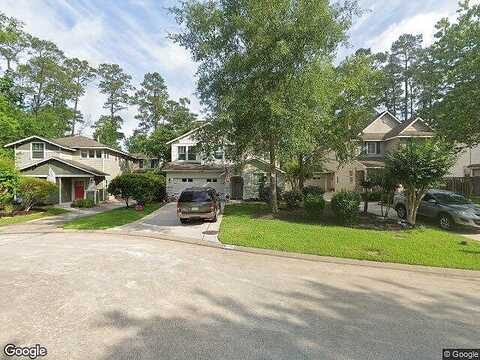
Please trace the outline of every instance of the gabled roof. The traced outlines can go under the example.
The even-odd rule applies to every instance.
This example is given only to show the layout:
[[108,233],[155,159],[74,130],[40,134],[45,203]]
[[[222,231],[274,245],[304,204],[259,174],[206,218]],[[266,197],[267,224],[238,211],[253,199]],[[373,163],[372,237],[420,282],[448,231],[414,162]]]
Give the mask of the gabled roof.
[[[433,136],[433,131],[421,118],[417,117],[418,118],[413,118],[407,121],[402,122],[399,126],[393,129],[385,135],[385,141],[402,135],[408,136],[429,137]],[[405,132],[407,128],[417,122],[421,122],[429,131],[423,132],[425,131],[415,131],[415,133],[408,134]]]
[[26,142],[30,140],[37,139],[46,142],[64,149],[68,151],[74,151],[76,150],[72,148],[67,145],[62,144],[51,139],[47,139],[39,136],[34,135],[29,137],[21,139],[17,141],[4,145],[5,148],[12,147],[12,146]]
[[386,115],[388,115],[393,119],[399,124],[401,124],[401,121],[394,115],[387,110],[388,111],[384,111],[379,114],[376,115],[368,124],[362,131],[361,134],[362,134],[373,124],[377,121],[379,120]]
[[73,148],[87,147],[92,148],[103,148],[108,147],[105,145],[100,143],[93,139],[85,137],[86,136],[71,136],[67,137],[64,137],[53,139],[56,143]]
[[51,161],[57,161],[64,164],[91,174],[95,176],[106,176],[110,175],[106,173],[98,170],[92,167],[85,165],[82,163],[71,160],[63,159],[56,157],[51,157],[28,165],[23,167],[19,169],[20,171],[28,169],[42,164]]
[[171,140],[166,143],[168,145],[176,141],[186,137],[194,133],[200,129],[206,126],[207,125],[206,123],[202,125],[187,132],[183,134],[178,137]]

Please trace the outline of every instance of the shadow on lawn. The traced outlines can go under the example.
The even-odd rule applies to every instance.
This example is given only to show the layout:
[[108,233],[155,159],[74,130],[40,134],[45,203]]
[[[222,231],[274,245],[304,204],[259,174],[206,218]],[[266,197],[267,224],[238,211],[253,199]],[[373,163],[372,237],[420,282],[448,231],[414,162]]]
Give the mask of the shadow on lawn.
[[[214,295],[203,289],[194,290],[187,299],[188,303],[175,312],[182,315],[141,317],[132,316],[128,312],[114,311],[104,313],[96,326],[124,331],[126,338],[108,348],[102,360],[153,359],[364,359],[440,359],[442,348],[450,347],[471,348],[478,346],[478,329],[480,298],[453,291],[433,293],[418,287],[409,287],[404,284],[391,281],[383,283],[380,291],[377,283],[375,287],[363,285],[347,288],[336,287],[316,281],[306,281],[294,291],[257,289],[263,294],[256,303],[249,299]],[[369,279],[370,284],[376,280]]]

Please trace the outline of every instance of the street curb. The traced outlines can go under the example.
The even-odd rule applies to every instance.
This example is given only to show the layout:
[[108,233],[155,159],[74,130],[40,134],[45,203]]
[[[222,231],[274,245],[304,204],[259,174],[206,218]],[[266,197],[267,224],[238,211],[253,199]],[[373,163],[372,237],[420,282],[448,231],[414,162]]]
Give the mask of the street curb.
[[279,251],[275,250],[245,247],[241,246],[218,243],[210,243],[203,240],[198,240],[191,238],[184,238],[164,235],[148,234],[144,234],[140,232],[117,231],[107,230],[73,230],[66,229],[55,231],[46,231],[0,232],[0,235],[35,234],[74,233],[104,234],[109,235],[119,235],[131,237],[139,237],[160,240],[164,240],[218,249],[226,251],[231,251],[249,254],[277,257],[296,260],[325,263],[329,263],[348,266],[356,266],[421,273],[447,277],[453,277],[467,279],[480,279],[480,271],[472,270],[446,268],[383,262],[332,257],[297,253]]

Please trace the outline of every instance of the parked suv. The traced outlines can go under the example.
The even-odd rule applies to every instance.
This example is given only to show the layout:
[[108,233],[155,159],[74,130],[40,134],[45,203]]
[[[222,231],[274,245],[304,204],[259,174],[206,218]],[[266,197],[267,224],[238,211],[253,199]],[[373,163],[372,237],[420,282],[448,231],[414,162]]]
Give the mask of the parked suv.
[[185,223],[192,219],[207,219],[216,222],[217,220],[217,215],[220,210],[220,201],[217,192],[212,188],[195,188],[193,187],[183,190],[177,202],[177,215],[181,222]]
[[[480,228],[480,207],[474,204],[462,195],[457,193],[441,190],[429,190],[422,200],[418,210],[418,215],[436,220],[442,229],[449,230],[457,225],[475,228]],[[395,195],[394,206],[400,219],[406,219],[406,208],[405,204],[406,200],[403,194]]]

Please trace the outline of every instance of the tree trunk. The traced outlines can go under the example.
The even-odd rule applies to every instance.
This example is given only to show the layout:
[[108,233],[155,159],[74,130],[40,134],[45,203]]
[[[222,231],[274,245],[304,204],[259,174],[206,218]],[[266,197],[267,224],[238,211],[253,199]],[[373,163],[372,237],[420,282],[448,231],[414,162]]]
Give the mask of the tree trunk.
[[78,97],[75,98],[74,109],[74,115],[72,120],[71,129],[71,136],[74,136],[75,134],[75,129],[77,113],[78,101]]
[[299,191],[303,193],[305,177],[304,170],[304,159],[303,155],[299,155],[298,159],[299,167],[299,172],[298,187]]
[[406,205],[407,211],[407,223],[413,227],[417,224],[416,223],[417,211],[420,203],[420,199],[416,197],[418,196],[414,190],[412,191],[408,191],[407,196],[407,201]]
[[404,74],[405,80],[404,78],[405,94],[404,109],[405,113],[404,116],[404,120],[407,121],[408,119],[408,100],[409,96],[408,85],[408,79],[407,75],[408,67],[408,58],[406,54],[405,55],[405,63]]
[[278,213],[278,209],[277,188],[276,165],[276,159],[275,142],[273,136],[271,136],[269,142],[270,167],[270,181],[271,199],[272,213]]

